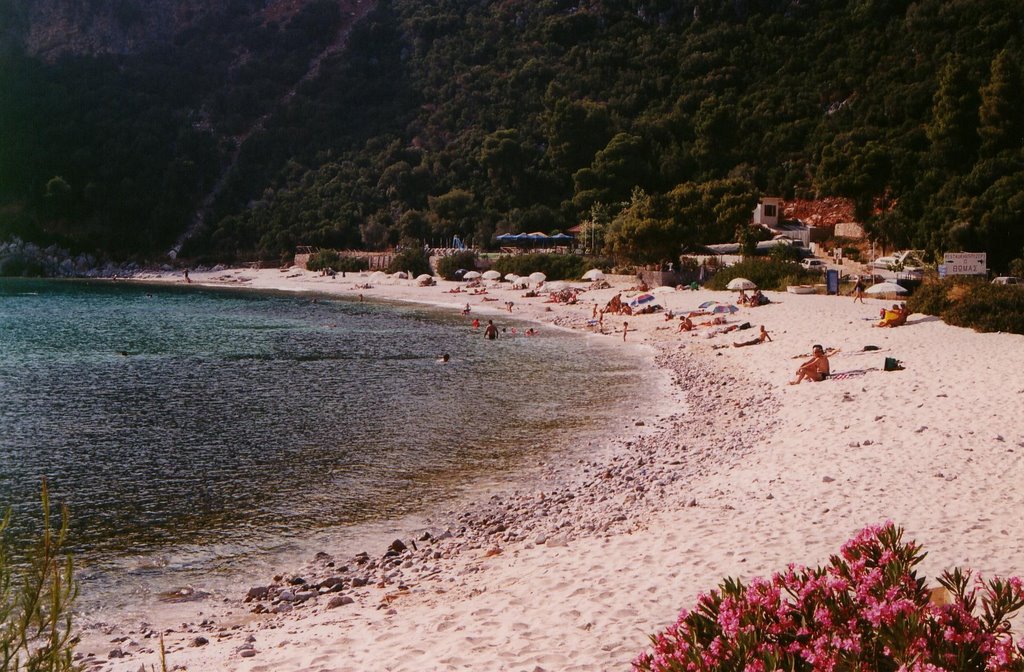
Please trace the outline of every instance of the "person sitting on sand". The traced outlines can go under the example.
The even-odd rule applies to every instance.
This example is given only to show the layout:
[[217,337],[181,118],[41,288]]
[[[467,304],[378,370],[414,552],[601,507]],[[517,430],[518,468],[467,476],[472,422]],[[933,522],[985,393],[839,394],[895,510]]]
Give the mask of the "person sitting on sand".
[[772,341],[765,328],[764,325],[760,325],[760,334],[757,338],[741,343],[734,342],[732,347],[742,347],[760,344],[766,341]]
[[905,305],[894,304],[892,310],[883,311],[883,315],[881,321],[873,325],[875,327],[896,327],[905,325],[909,312]]
[[749,303],[749,299],[744,290],[741,289],[738,296],[736,304],[745,306]]
[[689,316],[684,316],[680,317],[680,322],[678,330],[680,332],[687,331],[691,331],[694,327],[693,323]]
[[812,347],[812,357],[801,365],[796,372],[797,378],[788,384],[795,385],[801,382],[805,379],[815,382],[820,382],[826,380],[830,373],[830,364],[823,347],[817,344]]

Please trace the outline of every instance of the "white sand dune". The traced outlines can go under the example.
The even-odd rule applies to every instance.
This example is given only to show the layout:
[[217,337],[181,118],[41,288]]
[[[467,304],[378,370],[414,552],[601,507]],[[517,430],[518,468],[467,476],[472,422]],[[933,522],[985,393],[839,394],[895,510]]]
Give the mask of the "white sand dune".
[[[772,305],[741,309],[729,323],[750,322],[756,329],[704,338],[707,327],[681,334],[660,314],[606,320],[609,337],[626,348],[642,342],[665,375],[662,407],[649,409],[630,437],[611,438],[587,463],[559,466],[573,496],[554,509],[572,522],[573,533],[561,537],[552,520],[515,519],[520,539],[507,542],[507,533],[462,546],[438,562],[439,571],[424,577],[410,568],[401,581],[347,590],[354,603],[329,609],[327,594],[283,614],[253,615],[241,600],[247,585],[229,603],[197,606],[198,613],[166,633],[169,669],[274,671],[425,670],[572,670],[627,669],[649,638],[724,576],[764,576],[791,563],[820,564],[863,526],[892,519],[929,551],[922,570],[931,578],[950,566],[969,566],[988,575],[1024,574],[1024,336],[976,333],[913,314],[904,328],[880,329],[870,326],[885,301],[769,293]],[[514,317],[593,331],[587,324],[595,301],[602,305],[621,287],[584,293],[576,306],[552,304],[505,289],[489,289],[488,298],[448,293],[454,282],[422,289],[409,282],[358,289],[366,277],[324,278],[307,272],[231,271],[192,274],[193,282],[332,293],[472,307],[500,319],[506,299],[515,301]],[[127,624],[104,633],[88,633],[82,648],[102,670],[160,669],[152,632]],[[788,386],[799,361],[815,342],[840,350],[831,359],[833,372],[858,371],[847,379]],[[658,292],[656,301],[672,310],[692,309],[706,299],[730,300],[731,292]],[[736,349],[731,342],[751,339],[763,323],[774,341]],[[884,357],[902,360],[905,371],[882,372]],[[522,483],[521,501],[544,484]],[[622,345],[622,321],[633,328]],[[107,659],[114,647],[127,655]],[[210,641],[193,647],[197,635]],[[181,282],[168,275],[154,281]]]

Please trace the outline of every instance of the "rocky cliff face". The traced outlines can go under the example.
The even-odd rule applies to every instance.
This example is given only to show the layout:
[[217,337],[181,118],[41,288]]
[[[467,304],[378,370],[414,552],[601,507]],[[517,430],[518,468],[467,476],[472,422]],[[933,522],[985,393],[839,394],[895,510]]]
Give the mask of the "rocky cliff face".
[[[0,40],[21,45],[28,54],[51,62],[66,54],[130,54],[171,41],[177,35],[200,21],[224,12],[233,0],[0,0],[0,21],[5,24]],[[252,12],[267,21],[285,21],[313,0],[250,0]]]

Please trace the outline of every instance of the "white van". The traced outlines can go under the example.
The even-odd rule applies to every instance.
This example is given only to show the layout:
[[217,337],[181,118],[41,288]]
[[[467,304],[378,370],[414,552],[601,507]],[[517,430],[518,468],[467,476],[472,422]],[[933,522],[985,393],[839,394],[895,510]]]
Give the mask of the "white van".
[[1024,281],[1020,278],[1012,276],[1001,276],[993,279],[991,284],[1002,285],[1024,285]]

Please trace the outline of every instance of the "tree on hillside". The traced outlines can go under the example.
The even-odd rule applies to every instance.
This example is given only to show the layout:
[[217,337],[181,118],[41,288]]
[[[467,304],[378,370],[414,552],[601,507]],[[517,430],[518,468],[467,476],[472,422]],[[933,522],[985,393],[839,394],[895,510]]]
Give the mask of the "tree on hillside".
[[980,102],[977,87],[972,84],[968,69],[962,59],[950,55],[939,75],[938,88],[935,94],[931,121],[926,128],[927,136],[932,146],[932,152],[938,165],[953,169],[973,162],[979,139],[978,130],[978,110]]
[[1003,151],[1012,151],[1019,152],[1024,146],[1024,93],[1021,89],[1024,82],[1021,71],[1021,64],[1011,49],[1003,49],[992,62],[989,82],[982,89],[978,133],[981,138],[981,149],[983,156],[992,157]]
[[586,211],[597,202],[610,204],[627,201],[634,187],[644,185],[651,171],[647,149],[643,140],[638,136],[620,132],[612,138],[604,149],[597,153],[590,167],[579,170],[574,174],[575,190],[573,201],[578,210]]

